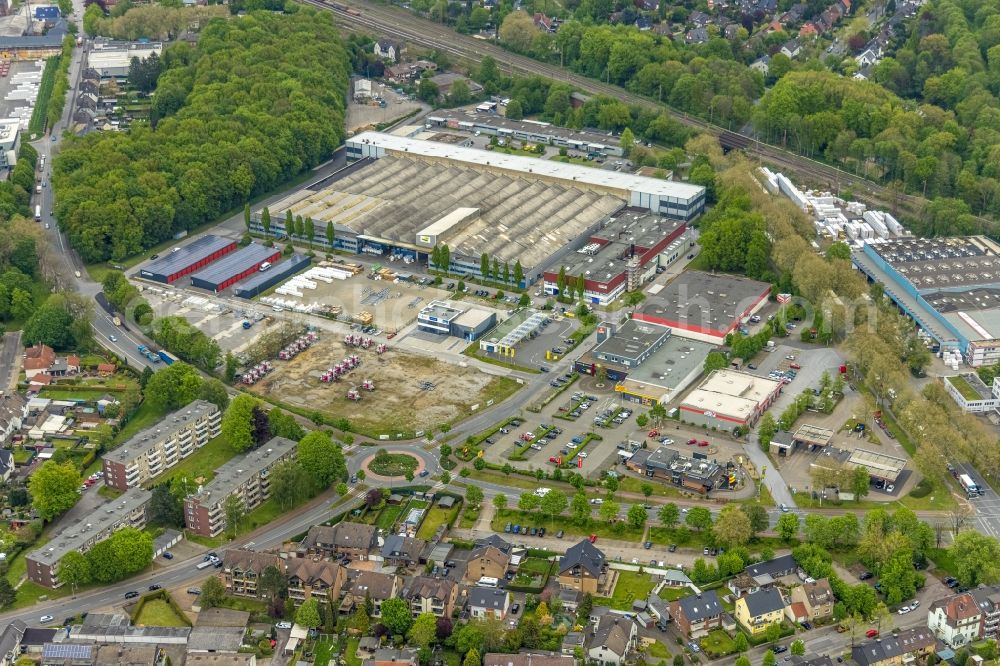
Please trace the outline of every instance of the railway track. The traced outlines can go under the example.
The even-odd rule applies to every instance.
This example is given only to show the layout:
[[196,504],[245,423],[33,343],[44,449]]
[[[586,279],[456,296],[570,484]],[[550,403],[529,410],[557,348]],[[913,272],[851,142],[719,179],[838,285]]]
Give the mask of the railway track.
[[[585,77],[562,67],[552,65],[510,52],[490,42],[462,35],[448,28],[396,7],[377,5],[359,0],[340,0],[333,2],[318,0],[299,0],[305,3],[334,13],[339,21],[350,26],[366,28],[373,32],[441,51],[464,59],[478,61],[487,55],[492,56],[501,68],[510,73],[536,75],[567,83],[582,91],[615,99],[631,105],[667,112],[675,120],[688,127],[716,136],[723,148],[740,150],[752,158],[794,175],[796,179],[834,190],[852,189],[855,197],[869,204],[916,217],[922,214],[928,202],[922,197],[900,193],[862,177],[724,128],[631,93],[620,87]],[[993,221],[978,216],[983,225],[993,225]]]

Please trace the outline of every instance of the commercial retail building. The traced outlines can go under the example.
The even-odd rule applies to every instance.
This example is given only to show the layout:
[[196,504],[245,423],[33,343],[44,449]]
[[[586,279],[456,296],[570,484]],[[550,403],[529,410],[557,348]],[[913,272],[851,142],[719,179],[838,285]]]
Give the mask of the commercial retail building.
[[685,271],[656,293],[650,296],[633,314],[633,318],[670,327],[675,335],[722,345],[727,335],[738,328],[744,320],[764,306],[770,294],[770,284],[734,276],[693,271]]
[[215,537],[228,526],[224,505],[227,497],[238,496],[245,512],[249,512],[261,504],[270,496],[269,473],[276,464],[295,458],[297,443],[283,437],[274,437],[259,448],[247,454],[232,459],[217,470],[215,478],[207,485],[185,499],[185,522],[188,529],[201,536]]
[[626,400],[647,405],[669,402],[701,375],[705,357],[716,345],[674,336],[671,329],[663,325],[632,319],[620,325],[604,321],[597,328],[597,342],[592,349],[581,354],[573,365],[577,372],[594,376],[601,371],[615,384],[615,390]]
[[133,488],[88,515],[80,518],[70,525],[61,527],[60,531],[44,546],[29,553],[26,558],[28,579],[44,587],[57,588],[63,584],[58,577],[59,564],[65,554],[72,552],[86,553],[97,543],[106,539],[119,529],[126,527],[143,528],[147,520],[147,507],[151,498],[151,492],[138,488]]
[[663,446],[654,449],[639,449],[626,462],[626,468],[651,478],[661,479],[691,491],[706,494],[728,478],[721,466],[708,460],[706,455],[695,452],[695,457],[688,457],[673,449]]
[[296,254],[271,266],[269,270],[262,272],[258,271],[240,282],[233,287],[233,293],[239,297],[249,299],[253,298],[309,267],[311,260],[310,256]]
[[984,236],[926,239],[899,239],[867,242],[851,255],[853,263],[873,281],[881,284],[885,294],[945,350],[958,350],[968,364],[974,367],[993,364],[1000,360],[1000,244]]
[[535,337],[551,320],[545,312],[537,312],[527,309],[519,310],[502,322],[479,341],[480,350],[490,353],[495,353],[513,358],[516,354],[517,347],[525,340]]
[[684,398],[679,406],[681,421],[726,431],[731,431],[738,427],[742,429],[749,428],[777,398],[783,386],[781,382],[760,377],[747,373],[728,370],[715,370],[701,384]]
[[103,457],[104,482],[107,486],[123,491],[140,485],[164,472],[205,445],[209,440],[219,435],[221,428],[221,412],[215,404],[199,399],[172,413],[156,424],[135,434],[123,444]]
[[139,272],[140,277],[169,284],[184,276],[195,272],[222,257],[237,249],[237,243],[233,240],[212,235],[206,235],[177,248],[144,266]]
[[422,331],[443,335],[448,335],[461,338],[469,342],[477,340],[495,327],[497,318],[494,312],[478,308],[464,308],[455,303],[444,301],[434,300],[422,309],[417,315],[417,328]]
[[128,77],[129,70],[133,57],[144,61],[154,54],[158,56],[162,53],[162,44],[158,42],[124,42],[96,40],[88,53],[87,62],[87,67],[94,70],[103,78],[124,79]]
[[217,292],[222,291],[243,279],[256,274],[263,264],[277,262],[281,257],[280,249],[256,243],[252,243],[232,253],[191,276],[193,286]]

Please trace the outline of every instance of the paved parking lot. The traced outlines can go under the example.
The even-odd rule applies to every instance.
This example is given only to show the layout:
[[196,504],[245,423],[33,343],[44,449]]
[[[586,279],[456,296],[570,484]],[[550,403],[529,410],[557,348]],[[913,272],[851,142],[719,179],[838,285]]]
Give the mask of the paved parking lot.
[[[757,366],[755,370],[745,369],[749,372],[766,377],[772,370],[787,370],[791,363],[796,363],[802,367],[796,370],[797,376],[786,386],[770,410],[776,419],[781,413],[802,391],[819,387],[821,376],[825,370],[833,377],[839,370],[839,366],[843,363],[843,359],[835,349],[821,347],[801,349],[778,343],[773,352],[760,352],[751,363]],[[788,360],[786,356],[795,356],[794,360]]]

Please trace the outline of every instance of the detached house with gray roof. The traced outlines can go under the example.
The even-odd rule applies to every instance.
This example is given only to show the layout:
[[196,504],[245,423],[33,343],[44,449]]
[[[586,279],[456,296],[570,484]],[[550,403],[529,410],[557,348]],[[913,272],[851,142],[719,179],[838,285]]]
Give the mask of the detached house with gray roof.
[[589,540],[584,539],[567,550],[564,556],[560,559],[558,580],[561,588],[599,596],[608,596],[598,592],[610,592],[613,588],[617,574],[608,568],[604,553],[596,547]]
[[510,596],[507,591],[495,588],[481,587],[474,587],[469,590],[468,607],[471,617],[480,619],[492,617],[502,620],[506,617],[510,608]]
[[707,591],[699,594],[689,596],[672,602],[671,607],[671,613],[682,636],[689,638],[699,638],[705,636],[711,631],[722,627],[724,610],[715,591]]
[[623,615],[615,614],[608,614],[601,618],[597,625],[592,629],[587,640],[586,654],[588,661],[595,662],[603,666],[621,666],[635,649],[638,638],[638,629],[635,622]]

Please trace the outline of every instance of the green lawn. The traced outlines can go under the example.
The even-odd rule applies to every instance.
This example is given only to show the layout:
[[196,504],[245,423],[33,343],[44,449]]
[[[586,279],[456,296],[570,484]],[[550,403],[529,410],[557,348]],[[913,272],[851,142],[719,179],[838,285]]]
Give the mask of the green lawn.
[[953,577],[957,577],[958,572],[952,557],[952,551],[949,549],[933,548],[927,554],[928,558],[934,563],[936,572],[940,574],[942,573]]
[[146,486],[151,487],[176,478],[186,478],[191,479],[204,478],[204,484],[214,478],[215,470],[234,457],[236,453],[229,445],[227,441],[221,435],[210,440],[202,447],[159,476],[147,482]]
[[667,660],[671,659],[672,655],[664,643],[658,641],[650,644],[647,648],[647,653],[650,658]]
[[593,160],[588,160],[582,157],[574,157],[557,155],[550,158],[550,160],[565,163],[591,167],[596,168],[601,168],[602,165]]
[[496,531],[500,533],[508,522],[516,524],[532,526],[544,526],[550,532],[564,530],[567,535],[586,536],[594,534],[601,538],[606,538],[637,542],[642,538],[643,530],[633,528],[623,523],[613,525],[594,519],[580,523],[566,516],[559,516],[549,519],[536,512],[525,512],[515,509],[505,509],[494,517],[491,526]]
[[[469,478],[527,490],[535,490],[540,486],[539,482],[533,479],[517,474],[504,475],[503,473],[489,470],[471,470]],[[567,492],[572,489],[567,484]],[[545,483],[552,484],[550,480]],[[512,500],[516,503],[516,497]],[[509,497],[508,502],[512,501]]]
[[677,587],[663,586],[658,594],[659,598],[668,601],[673,601],[689,595],[691,592],[689,588],[685,587]]
[[143,401],[126,424],[119,432],[114,439],[112,448],[124,442],[137,433],[146,428],[150,427],[163,418],[166,414],[167,410],[154,408],[149,401]]
[[618,579],[611,598],[599,598],[594,600],[595,605],[606,605],[613,609],[622,610],[630,610],[634,600],[646,600],[655,585],[649,574],[629,571],[618,571]]
[[356,655],[360,640],[359,638],[350,638],[347,642],[343,657],[347,666],[361,666],[362,661]]
[[252,614],[262,613],[266,612],[267,604],[263,601],[242,597],[224,596],[219,606],[225,608],[241,611],[248,612]]
[[700,645],[707,655],[721,657],[735,652],[735,643],[721,628],[711,632],[704,638],[700,641]]
[[619,489],[624,492],[644,493],[642,486],[648,485],[654,489],[651,496],[658,497],[664,497],[677,498],[683,495],[676,486],[668,485],[649,479],[641,479],[630,476],[621,476],[619,479]]
[[410,473],[414,472],[418,463],[417,459],[413,456],[406,454],[383,453],[382,455],[377,455],[368,466],[371,472],[382,476],[391,477],[405,476],[408,472]]
[[386,504],[376,519],[374,524],[379,528],[387,530],[391,530],[392,527],[399,518],[404,508],[402,504],[398,505],[392,505]]
[[191,624],[178,615],[167,601],[163,599],[154,599],[145,602],[135,620],[135,624],[156,627],[187,627]]
[[450,509],[445,509],[435,506],[428,510],[415,536],[419,539],[429,540],[433,538],[440,526],[444,524],[451,524],[456,516],[460,505],[456,505]]
[[553,565],[552,561],[546,559],[535,557],[530,557],[525,559],[519,567],[517,571],[540,575],[544,575],[550,572]]
[[[833,502],[829,500],[822,500],[822,506],[829,507],[841,506],[848,509],[863,511],[879,508],[884,508],[891,510],[897,506],[903,506],[915,511],[946,511],[952,509],[956,506],[955,499],[950,490],[933,481],[933,489],[923,497],[915,497],[909,494],[891,502],[880,502],[863,498],[859,501],[853,501]],[[812,499],[811,494],[800,492],[794,495],[797,506],[801,508],[816,508],[821,506],[821,501]]]
[[328,641],[322,640],[315,643],[314,660],[314,666],[326,666],[330,663],[332,654],[332,644]]

